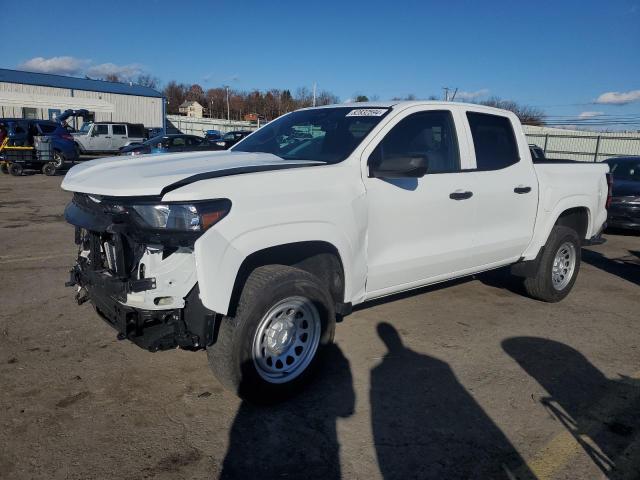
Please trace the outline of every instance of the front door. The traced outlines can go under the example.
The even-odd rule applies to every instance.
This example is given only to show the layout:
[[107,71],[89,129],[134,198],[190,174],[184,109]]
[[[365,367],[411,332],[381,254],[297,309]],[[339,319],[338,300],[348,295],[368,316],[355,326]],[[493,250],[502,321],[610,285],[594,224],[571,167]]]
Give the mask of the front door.
[[87,150],[92,151],[98,152],[103,151],[111,151],[111,135],[109,129],[109,125],[105,124],[94,124],[88,138],[88,146]]
[[439,280],[474,267],[473,248],[476,202],[472,173],[463,171],[471,166],[466,141],[459,142],[456,133],[456,124],[463,121],[448,110],[424,111],[422,106],[421,111],[409,109],[402,118],[383,129],[380,135],[381,139],[369,157],[368,162],[413,156],[427,156],[429,172],[421,178],[384,179],[365,177],[369,208],[367,299]]

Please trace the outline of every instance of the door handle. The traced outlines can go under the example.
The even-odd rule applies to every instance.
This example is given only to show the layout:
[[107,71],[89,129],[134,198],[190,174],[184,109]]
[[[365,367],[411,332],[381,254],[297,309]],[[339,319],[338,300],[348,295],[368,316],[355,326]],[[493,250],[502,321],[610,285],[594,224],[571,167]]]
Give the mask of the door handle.
[[103,138],[111,138],[111,136],[106,136]]
[[451,193],[450,192],[449,198],[455,200],[463,200],[471,198],[473,196],[473,192],[469,191],[456,191]]
[[519,186],[514,188],[514,192],[518,194],[525,194],[531,192],[531,187],[527,186],[521,186],[523,185]]

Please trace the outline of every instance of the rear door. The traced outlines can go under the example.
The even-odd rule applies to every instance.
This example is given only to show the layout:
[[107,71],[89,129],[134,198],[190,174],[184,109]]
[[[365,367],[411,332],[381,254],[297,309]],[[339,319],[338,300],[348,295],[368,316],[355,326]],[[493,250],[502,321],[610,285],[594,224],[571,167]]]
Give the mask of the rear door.
[[198,137],[192,136],[186,138],[186,142],[185,151],[189,151],[200,150],[203,142],[203,139]]
[[429,163],[428,173],[421,178],[371,178],[366,171],[364,179],[369,206],[367,262],[368,266],[367,285],[367,297],[371,298],[446,278],[474,267],[473,248],[476,202],[468,147],[465,136],[461,139],[457,136],[462,119],[449,110],[426,110],[422,107],[413,107],[404,112],[386,126],[371,145],[364,152],[370,165],[381,155],[389,159],[410,156],[426,156]]
[[473,174],[475,187],[474,196],[477,202],[477,215],[475,219],[475,254],[479,266],[487,266],[510,263],[518,259],[526,248],[532,237],[538,203],[538,187],[537,178],[528,154],[528,146],[523,134],[517,135],[515,130],[521,128],[519,122],[511,117],[467,110],[466,114],[477,168]]
[[126,125],[122,124],[111,124],[112,132],[112,137],[111,150],[117,150],[126,145],[129,141]]

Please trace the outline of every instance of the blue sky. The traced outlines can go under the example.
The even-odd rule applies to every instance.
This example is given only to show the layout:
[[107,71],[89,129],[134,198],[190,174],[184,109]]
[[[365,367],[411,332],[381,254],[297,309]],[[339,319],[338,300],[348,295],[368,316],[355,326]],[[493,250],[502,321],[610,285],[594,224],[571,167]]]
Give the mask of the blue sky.
[[[494,95],[543,108],[549,115],[578,115],[584,112],[603,112],[608,115],[640,114],[640,0],[578,1],[435,1],[355,2],[327,0],[321,2],[255,1],[175,1],[36,2],[26,9],[20,2],[0,1],[3,6],[0,26],[4,39],[17,39],[3,46],[0,66],[8,68],[29,68],[74,74],[112,70],[127,73],[143,70],[166,82],[173,79],[184,83],[199,83],[204,89],[227,84],[239,89],[297,88],[318,83],[318,88],[331,91],[344,100],[358,93],[377,96],[382,100],[413,93],[420,98],[442,94],[442,86],[458,87],[468,98]],[[605,104],[591,103],[607,91],[625,94],[604,96]],[[53,57],[69,57],[62,63]]]

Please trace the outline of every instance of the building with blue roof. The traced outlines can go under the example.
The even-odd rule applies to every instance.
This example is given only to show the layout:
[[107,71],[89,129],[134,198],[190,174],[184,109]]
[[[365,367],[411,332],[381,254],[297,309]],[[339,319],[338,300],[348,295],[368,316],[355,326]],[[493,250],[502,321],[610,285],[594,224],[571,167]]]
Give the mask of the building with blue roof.
[[69,109],[85,109],[92,113],[93,120],[135,123],[142,123],[148,128],[164,128],[165,100],[161,93],[152,88],[130,83],[112,82],[58,75],[4,69],[0,69],[0,118],[24,118],[53,119],[63,111]]

